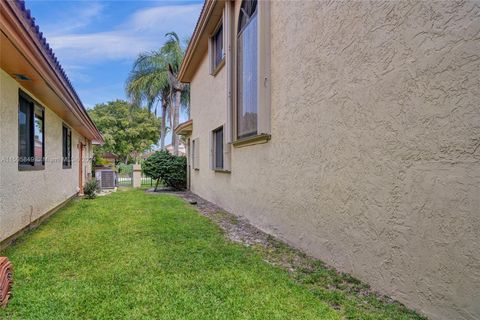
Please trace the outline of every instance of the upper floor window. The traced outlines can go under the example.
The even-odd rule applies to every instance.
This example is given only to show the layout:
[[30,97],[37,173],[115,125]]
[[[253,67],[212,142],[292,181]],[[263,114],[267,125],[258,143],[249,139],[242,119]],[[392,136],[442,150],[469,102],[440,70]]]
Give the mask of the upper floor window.
[[71,168],[72,160],[72,136],[71,129],[63,124],[62,129],[62,139],[63,159],[62,164],[64,169],[69,168]]
[[20,91],[19,96],[19,118],[18,123],[19,127],[19,170],[28,170],[43,169],[45,162],[45,147],[44,124],[44,109],[36,104],[28,95]]
[[258,43],[257,0],[244,0],[241,6],[238,23],[237,40],[237,132],[237,139],[244,138],[250,136],[257,135],[258,109]]
[[225,54],[224,50],[223,27],[223,23],[220,23],[211,39],[212,51],[212,73],[214,73],[223,65]]

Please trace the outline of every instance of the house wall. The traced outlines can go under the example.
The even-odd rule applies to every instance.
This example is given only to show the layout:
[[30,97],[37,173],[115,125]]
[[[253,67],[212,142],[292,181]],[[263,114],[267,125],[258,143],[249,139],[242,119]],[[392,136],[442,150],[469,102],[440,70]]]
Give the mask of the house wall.
[[[45,155],[47,159],[44,170],[34,171],[19,171],[17,162],[12,160],[18,156],[18,94],[20,86],[12,77],[0,69],[0,156],[1,160],[0,167],[0,242],[11,236],[66,200],[78,192],[79,180],[79,151],[77,147],[79,141],[88,142],[85,149],[86,157],[91,157],[91,146],[89,142],[72,129],[72,167],[68,169],[62,169],[62,119],[55,114],[50,109],[29,93],[31,97],[41,104],[45,109]],[[84,163],[84,171],[85,177],[91,170],[90,163]]]
[[191,176],[192,191],[236,214],[245,217],[264,230],[278,236],[344,272],[351,273],[381,291],[434,319],[480,319],[480,9],[475,1],[271,1],[271,71],[272,77],[271,142],[231,150],[231,174],[209,170],[209,137],[211,131],[226,121],[226,91],[225,66],[215,78],[208,74],[208,60],[206,55],[191,83],[191,116],[193,120],[192,139],[200,138],[200,171],[193,170]]

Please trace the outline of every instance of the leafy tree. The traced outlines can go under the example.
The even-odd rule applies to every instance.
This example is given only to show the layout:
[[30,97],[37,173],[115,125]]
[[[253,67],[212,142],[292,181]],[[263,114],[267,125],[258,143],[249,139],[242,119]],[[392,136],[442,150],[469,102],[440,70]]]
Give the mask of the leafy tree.
[[106,140],[104,145],[96,149],[95,153],[111,152],[117,155],[122,162],[128,163],[129,159],[137,160],[141,153],[149,149],[158,141],[159,137],[158,127],[160,126],[160,120],[146,110],[135,106],[123,100],[118,100],[105,103],[97,104],[93,109],[89,110],[89,114]]
[[133,165],[129,164],[120,163],[117,168],[118,173],[121,174],[131,174],[133,171]]
[[161,179],[165,185],[177,189],[185,189],[186,187],[187,171],[186,173],[187,168],[186,157],[182,156],[177,156],[170,154],[166,149],[155,153],[145,160],[142,165],[142,169],[145,174],[153,179],[157,180],[154,191],[155,190],[156,192]]

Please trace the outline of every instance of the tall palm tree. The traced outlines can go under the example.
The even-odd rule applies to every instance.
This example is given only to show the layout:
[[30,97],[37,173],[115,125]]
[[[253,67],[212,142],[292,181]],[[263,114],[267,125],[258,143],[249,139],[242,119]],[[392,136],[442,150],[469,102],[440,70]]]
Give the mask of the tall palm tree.
[[[167,68],[168,65],[160,51],[154,51],[140,54],[134,64],[126,83],[126,90],[127,94],[133,101],[137,105],[141,105],[144,101],[147,107],[150,112],[157,113],[157,108],[159,101],[161,104],[161,127],[160,129],[161,143],[160,143],[162,151],[165,147],[166,125],[167,115],[169,111],[170,103],[170,86]],[[155,106],[154,110],[151,109]]]
[[[126,84],[127,95],[132,99],[134,103],[140,105],[145,102],[150,112],[155,104],[155,114],[156,112],[156,106],[161,102],[161,149],[165,149],[166,123],[168,117],[171,130],[179,124],[180,111],[189,112],[189,86],[178,81],[177,75],[185,53],[185,46],[181,44],[178,36],[174,31],[166,34],[167,40],[160,50],[147,53],[140,54],[133,66]],[[178,156],[179,137],[172,131],[172,145],[174,148],[174,153]]]
[[[187,85],[180,82],[177,77],[185,52],[185,48],[182,44],[178,36],[175,32],[170,32],[166,34],[167,40],[160,50],[162,52],[165,59],[168,64],[168,77],[171,89],[172,115],[172,128],[178,127],[181,108],[187,109],[188,105],[187,101],[190,100],[186,97],[188,94]],[[179,141],[179,136],[172,131],[172,145],[174,149],[174,154],[178,155]],[[184,103],[182,105],[182,99]]]

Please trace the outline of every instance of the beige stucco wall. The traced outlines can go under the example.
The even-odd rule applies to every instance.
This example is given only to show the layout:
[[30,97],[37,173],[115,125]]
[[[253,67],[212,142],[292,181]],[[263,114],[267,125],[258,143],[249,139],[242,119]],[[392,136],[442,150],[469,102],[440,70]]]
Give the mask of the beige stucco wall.
[[[45,155],[47,159],[44,170],[34,171],[19,171],[17,162],[10,159],[18,157],[18,91],[20,87],[18,83],[0,68],[0,156],[1,160],[0,167],[0,241],[7,238],[78,192],[79,180],[79,153],[76,145],[81,141],[88,142],[74,130],[72,130],[72,168],[63,170],[61,161],[62,155],[62,120],[45,105]],[[87,157],[91,156],[91,147],[89,142],[86,148]],[[84,172],[90,172],[90,164],[84,164]],[[34,95],[29,95],[41,103]]]
[[273,1],[271,6],[272,138],[267,144],[232,149],[231,175],[209,170],[209,136],[211,131],[226,121],[225,66],[215,78],[208,74],[208,60],[206,55],[191,84],[191,116],[194,122],[192,138],[200,138],[200,170],[192,172],[191,187],[194,192],[239,215],[244,216],[263,229],[320,258],[342,271],[351,273],[383,292],[434,319],[480,319],[480,9],[477,1],[383,1]]

